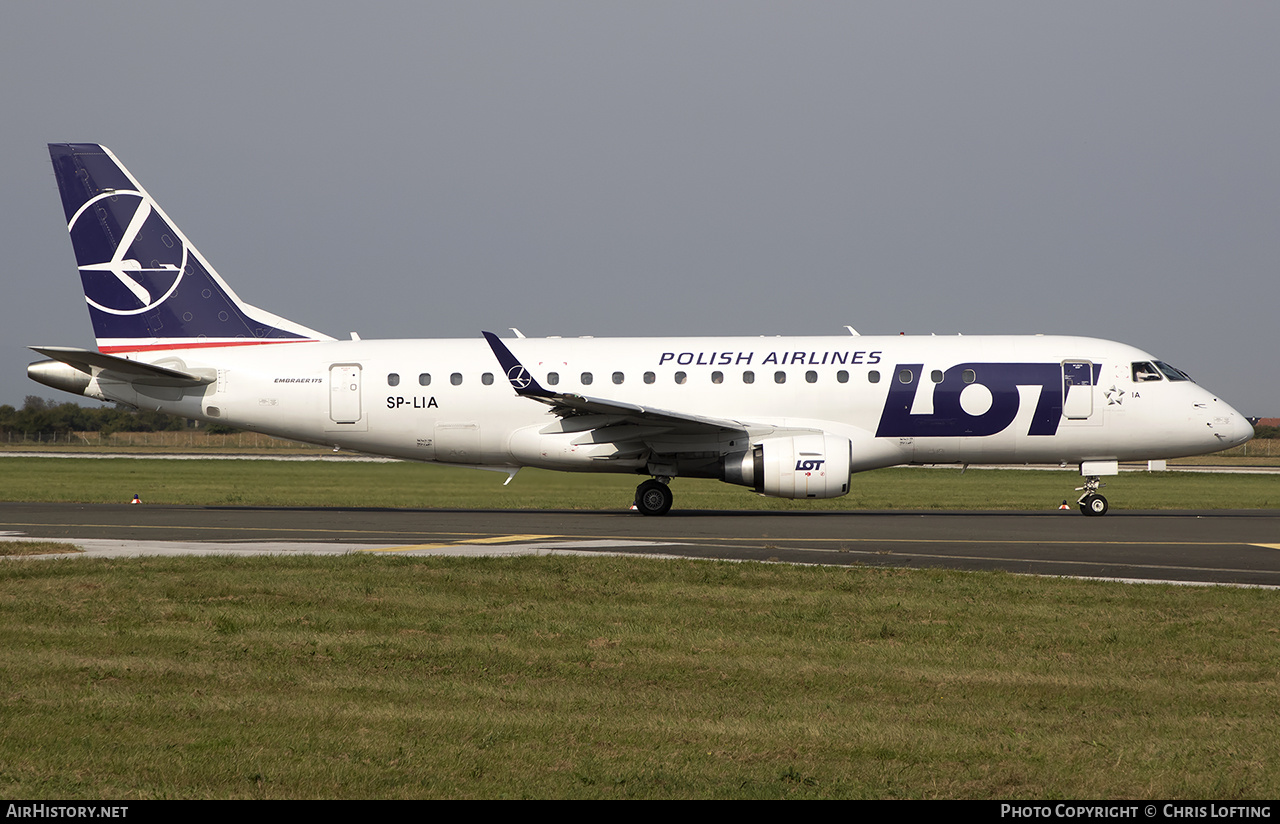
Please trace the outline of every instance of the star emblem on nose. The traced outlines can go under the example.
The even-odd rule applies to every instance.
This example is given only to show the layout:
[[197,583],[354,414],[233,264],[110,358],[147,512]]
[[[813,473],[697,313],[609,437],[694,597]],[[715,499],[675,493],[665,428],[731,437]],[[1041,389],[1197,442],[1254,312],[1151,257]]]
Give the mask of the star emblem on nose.
[[1104,394],[1108,400],[1108,405],[1121,405],[1125,394],[1124,390],[1119,389],[1113,385],[1110,389],[1106,390]]

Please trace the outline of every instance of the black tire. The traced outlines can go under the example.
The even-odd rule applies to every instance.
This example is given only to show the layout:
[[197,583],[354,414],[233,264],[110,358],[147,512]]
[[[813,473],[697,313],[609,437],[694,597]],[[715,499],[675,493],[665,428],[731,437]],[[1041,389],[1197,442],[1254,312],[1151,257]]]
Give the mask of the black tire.
[[1100,516],[1106,514],[1109,508],[1106,498],[1100,495],[1092,494],[1086,496],[1080,503],[1080,509],[1083,514],[1087,516]]
[[635,505],[638,511],[647,516],[657,516],[666,514],[671,508],[673,501],[673,495],[668,486],[656,480],[649,480],[639,485],[636,490]]

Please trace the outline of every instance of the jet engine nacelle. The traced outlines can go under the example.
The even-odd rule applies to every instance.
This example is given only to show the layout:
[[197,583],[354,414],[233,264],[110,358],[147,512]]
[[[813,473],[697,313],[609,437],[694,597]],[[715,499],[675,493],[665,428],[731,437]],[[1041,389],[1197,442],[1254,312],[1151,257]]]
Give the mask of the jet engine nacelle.
[[826,433],[766,439],[756,444],[748,451],[725,455],[722,480],[735,484],[752,487],[761,494],[784,498],[832,498],[848,494],[851,471],[852,444],[849,439]]

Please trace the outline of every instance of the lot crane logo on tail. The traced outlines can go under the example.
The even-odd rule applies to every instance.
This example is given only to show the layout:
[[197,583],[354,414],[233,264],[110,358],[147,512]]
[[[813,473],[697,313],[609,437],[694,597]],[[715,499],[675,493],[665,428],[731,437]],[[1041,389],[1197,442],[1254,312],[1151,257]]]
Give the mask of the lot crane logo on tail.
[[[100,261],[78,261],[87,302],[98,310],[115,315],[134,315],[156,307],[172,295],[181,281],[187,262],[187,245],[171,234],[147,197],[137,191],[110,191],[87,201],[72,217],[68,228],[73,238],[83,241],[74,245],[79,256],[88,256],[99,250],[108,257]],[[92,241],[112,239],[111,217],[127,218],[122,234],[113,250],[106,244]]]
[[49,148],[85,296],[100,351],[124,353],[151,349],[186,348],[331,339],[327,336],[243,302],[204,259],[157,203],[106,148],[96,144],[49,144]]

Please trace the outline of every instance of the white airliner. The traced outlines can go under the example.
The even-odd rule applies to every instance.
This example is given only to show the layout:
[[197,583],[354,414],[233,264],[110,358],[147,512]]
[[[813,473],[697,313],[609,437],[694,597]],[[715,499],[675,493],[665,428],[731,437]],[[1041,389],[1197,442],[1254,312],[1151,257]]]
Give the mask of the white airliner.
[[578,339],[517,337],[504,342],[491,333],[469,340],[338,340],[243,302],[107,148],[94,144],[49,145],[99,351],[44,346],[31,348],[49,358],[28,367],[31,379],[71,393],[308,442],[400,458],[514,472],[523,467],[652,476],[637,488],[635,507],[647,516],[665,514],[673,504],[668,482],[675,476],[713,478],[782,498],[833,498],[848,493],[851,473],[901,464],[1077,464],[1085,479],[1078,507],[1089,516],[1107,512],[1099,477],[1117,473],[1118,462],[1205,454],[1243,443],[1254,435],[1250,424],[1232,407],[1152,355],[1124,344],[1091,338],[1035,336],[876,337],[864,336],[800,337]]

